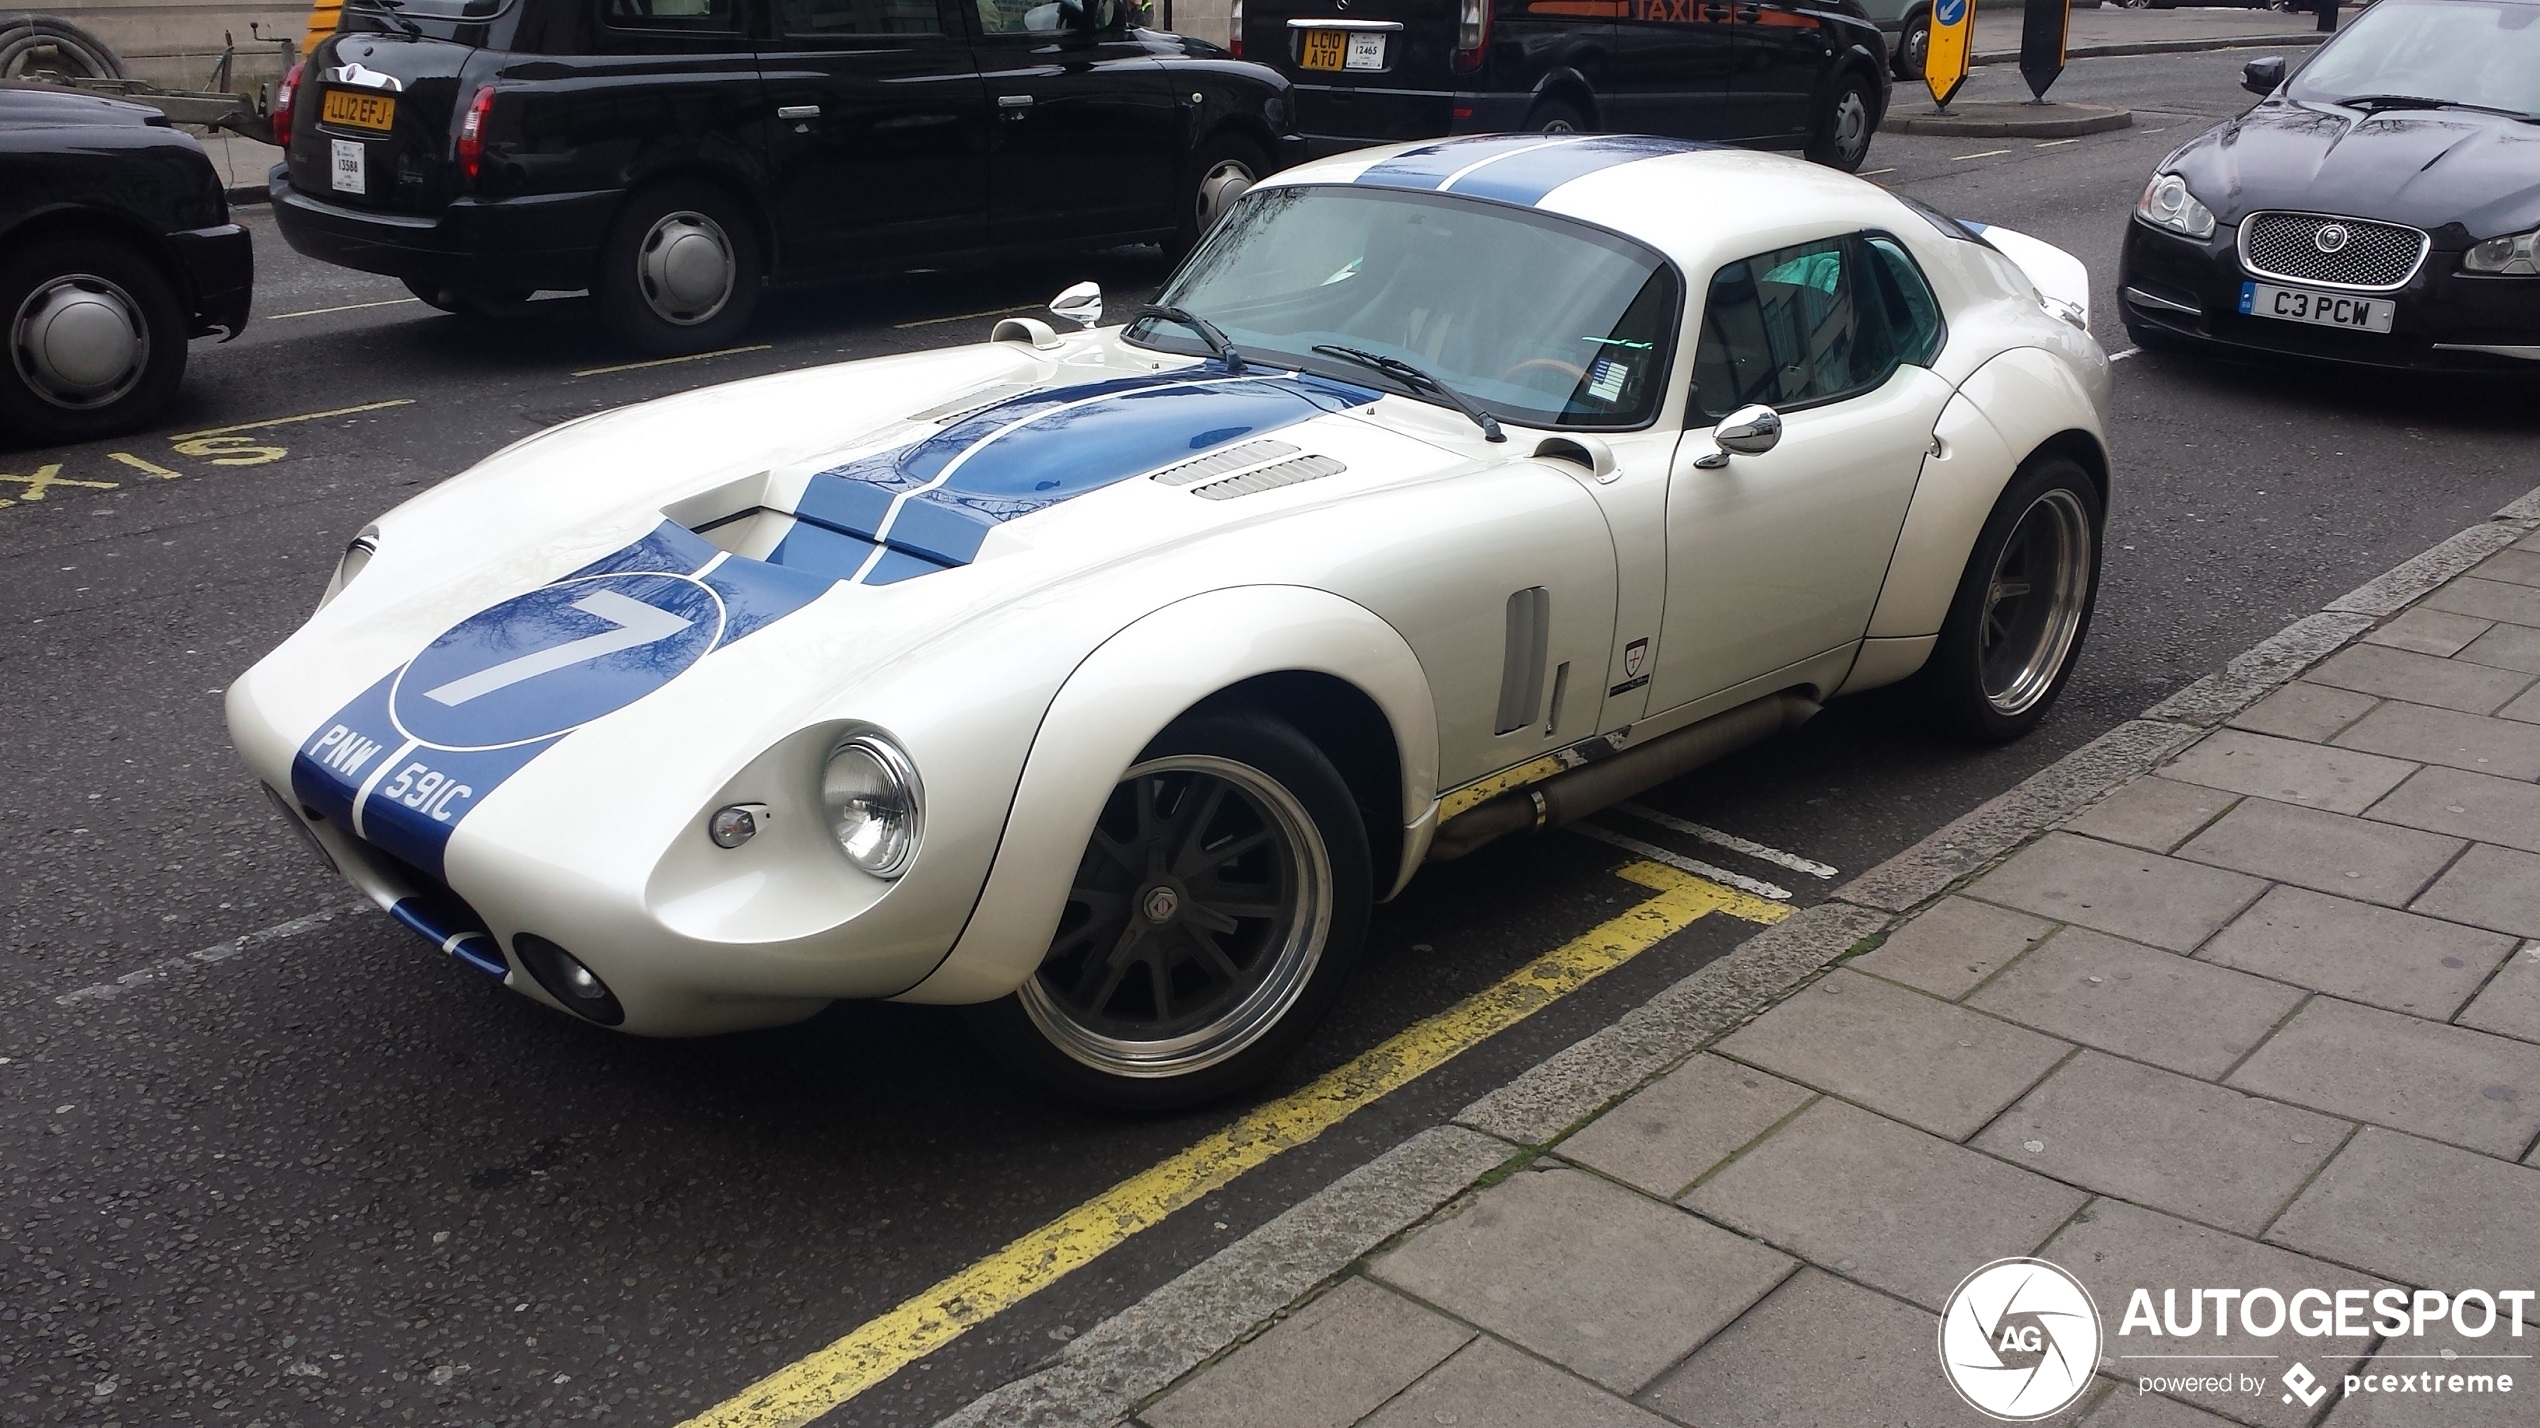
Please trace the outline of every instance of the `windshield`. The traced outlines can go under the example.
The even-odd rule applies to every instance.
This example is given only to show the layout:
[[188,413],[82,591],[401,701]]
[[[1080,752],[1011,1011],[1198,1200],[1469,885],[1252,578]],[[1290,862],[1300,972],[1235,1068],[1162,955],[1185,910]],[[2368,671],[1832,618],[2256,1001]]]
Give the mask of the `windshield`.
[[[1679,309],[1678,280],[1664,258],[1634,243],[1551,215],[1490,203],[1374,188],[1294,185],[1249,193],[1158,298],[1215,323],[1246,359],[1407,390],[1415,386],[1313,350],[1322,344],[1347,346],[1412,363],[1495,416],[1538,426],[1626,428],[1645,424],[1655,416]],[[1139,345],[1197,355],[1208,350],[1189,330],[1150,318],[1131,325],[1125,335]]]
[[2540,117],[2540,5],[2499,0],[2436,0],[2433,4],[2386,0],[2363,13],[2298,75],[2290,93],[2295,99],[2335,103],[2357,98],[2420,99]]

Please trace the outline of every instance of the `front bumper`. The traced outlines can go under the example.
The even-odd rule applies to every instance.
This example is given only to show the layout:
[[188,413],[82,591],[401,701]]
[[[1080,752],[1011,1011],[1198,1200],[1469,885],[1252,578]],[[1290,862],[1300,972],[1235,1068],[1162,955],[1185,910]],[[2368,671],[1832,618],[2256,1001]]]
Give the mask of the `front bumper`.
[[252,296],[254,263],[250,234],[234,222],[212,228],[168,234],[165,240],[183,275],[188,300],[189,336],[222,335],[225,340],[238,336],[248,320]]
[[[2540,373],[2540,278],[2492,278],[2461,274],[2459,252],[2432,251],[2406,285],[2394,291],[2359,294],[2396,302],[2393,329],[2383,335],[2240,314],[2241,283],[2250,279],[2238,260],[2236,226],[2220,224],[2211,239],[2193,240],[2130,218],[2121,258],[2118,297],[2125,324],[2137,341],[2169,339],[2264,354],[2384,368]],[[2311,285],[2258,278],[2287,288]]]
[[268,179],[276,222],[293,249],[322,262],[428,284],[495,292],[588,288],[594,262],[621,195],[613,191],[530,196],[498,200],[454,199],[438,217],[357,209],[330,202],[297,189],[279,164]]

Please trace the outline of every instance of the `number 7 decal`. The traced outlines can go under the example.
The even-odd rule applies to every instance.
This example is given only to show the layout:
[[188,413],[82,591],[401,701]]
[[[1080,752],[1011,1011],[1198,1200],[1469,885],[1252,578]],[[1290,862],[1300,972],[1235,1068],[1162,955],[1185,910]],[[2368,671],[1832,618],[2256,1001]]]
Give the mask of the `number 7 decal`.
[[572,607],[607,622],[615,628],[512,659],[425,691],[425,697],[445,706],[454,707],[549,672],[667,639],[688,628],[693,621],[613,591],[599,590],[574,601]]

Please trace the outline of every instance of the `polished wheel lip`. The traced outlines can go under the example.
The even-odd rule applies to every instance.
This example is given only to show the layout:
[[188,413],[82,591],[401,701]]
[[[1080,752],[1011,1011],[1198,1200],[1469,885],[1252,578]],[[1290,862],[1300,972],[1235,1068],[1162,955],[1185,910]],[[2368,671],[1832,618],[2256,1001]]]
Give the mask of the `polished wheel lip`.
[[1218,161],[1200,178],[1195,195],[1195,217],[1199,232],[1206,233],[1258,179],[1250,166],[1237,159],[1227,158]]
[[[85,411],[106,407],[128,395],[146,376],[151,356],[151,333],[139,305],[125,288],[102,275],[64,272],[40,284],[22,300],[12,318],[9,334],[10,359],[23,384],[39,399],[64,410]],[[123,323],[130,337],[126,365],[115,378],[104,384],[82,383],[59,369],[49,355],[35,346],[36,331],[47,319],[63,316],[70,307],[101,304]]]
[[[1281,945],[1262,958],[1267,965],[1245,998],[1205,1025],[1172,1038],[1147,1041],[1111,1037],[1086,1026],[1046,988],[1038,972],[1018,989],[1018,999],[1028,1018],[1053,1047],[1077,1062],[1104,1074],[1133,1079],[1159,1079],[1185,1076],[1222,1064],[1252,1046],[1283,1020],[1312,980],[1327,943],[1333,919],[1335,884],[1329,853],[1309,812],[1281,783],[1248,764],[1214,755],[1178,754],[1141,762],[1123,775],[1122,784],[1158,773],[1194,773],[1216,777],[1248,797],[1283,836],[1294,892]],[[1143,885],[1135,896],[1143,904],[1159,889]],[[1175,887],[1176,914],[1184,890]]]
[[[651,226],[636,251],[637,285],[651,314],[675,326],[692,327],[709,322],[730,303],[739,269],[731,237],[719,223],[704,213],[682,209],[663,214]],[[674,257],[684,258],[699,243],[711,244],[720,259],[720,280],[709,303],[683,297],[672,290]]]
[[1847,159],[1854,157],[1867,148],[1870,128],[1867,102],[1858,88],[1847,87],[1837,99],[1831,137],[1838,154]]
[[[2095,561],[2095,534],[2079,496],[2060,488],[2044,492],[2022,513],[1991,570],[1977,626],[1979,678],[1986,701],[2001,715],[2014,718],[2037,705],[2051,690],[2078,641]],[[2038,563],[2050,564],[2041,591]],[[2016,663],[2006,658],[2018,649]]]
[[1535,132],[1548,135],[1565,135],[1583,132],[1566,118],[1553,118],[1542,123]]

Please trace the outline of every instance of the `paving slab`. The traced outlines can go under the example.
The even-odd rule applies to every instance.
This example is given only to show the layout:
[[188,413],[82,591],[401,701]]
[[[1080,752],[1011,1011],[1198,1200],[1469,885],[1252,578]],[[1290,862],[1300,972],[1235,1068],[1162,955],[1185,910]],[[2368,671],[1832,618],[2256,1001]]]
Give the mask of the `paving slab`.
[[2540,552],[2508,548],[2488,558],[2470,572],[2474,577],[2540,588]]
[[2412,764],[2379,756],[2225,728],[2213,734],[2175,758],[2162,772],[2168,778],[2344,813],[2360,813],[2414,771]]
[[2510,702],[2497,712],[2500,717],[2540,723],[2540,685]]
[[1610,1110],[1558,1146],[1559,1155],[1668,1199],[1807,1103],[1813,1093],[1761,1071],[1710,1054],[1695,1057]]
[[[2200,1287],[2274,1287],[2285,1293],[2300,1288],[2377,1290],[2387,1283],[2362,1273],[2114,1199],[2096,1199],[2037,1254],[2080,1278],[2096,1302],[2104,1325],[2103,1362],[2125,1395],[2147,1374],[2213,1372],[2213,1366],[2130,1356],[2186,1353],[2276,1355],[2286,1352],[2284,1334],[2261,1338],[2248,1334],[2235,1315],[2227,1332],[2216,1334],[2211,1300],[2190,1300],[2187,1291]],[[2281,1402],[2276,1395],[2175,1394],[2193,1406],[2263,1428],[2304,1428],[2316,1415],[2315,1409]],[[2177,1311],[2183,1324],[2193,1304],[2198,1316],[2192,1338],[2119,1333],[2135,1290],[2146,1289],[2157,1316],[2166,1289],[2178,1290]],[[2357,1361],[2370,1340],[2301,1340],[2320,1353],[2303,1359],[2322,1379],[2333,1381]]]
[[[2269,1241],[2371,1270],[2414,1285],[2444,1288],[2540,1288],[2540,1171],[2385,1129],[2367,1127],[2337,1156],[2268,1233]],[[2540,1393],[2540,1364],[2534,1364],[2532,1388]],[[2535,1321],[2526,1313],[2527,1333]]]
[[1627,1396],[1763,1297],[1794,1267],[1793,1260],[1762,1245],[1583,1172],[1558,1169],[1516,1173],[1372,1262],[1371,1275]]
[[2007,1111],[1972,1142],[1978,1148],[2060,1180],[2187,1218],[2254,1236],[2262,1231],[2345,1139],[2349,1123],[2092,1051],[2084,1051]]
[[2335,738],[2335,745],[2385,754],[2422,763],[2439,764],[2523,780],[2540,779],[2540,725],[2393,700],[2384,703]]
[[2044,938],[2056,925],[2046,920],[1953,895],[1892,932],[1882,945],[1848,963],[1852,967],[1954,1001]]
[[2065,1185],[1840,1102],[1824,1099],[1679,1200],[1692,1210],[1936,1312],[1956,1285],[1973,1269],[1996,1258],[2029,1253],[2089,1198]]
[[1640,1403],[1692,1428],[1821,1428],[1936,1428],[1993,1423],[1956,1396],[1937,1361],[1938,1316],[1812,1268],[1804,1268],[1733,1325],[1640,1396]]
[[2313,742],[2324,742],[2380,702],[2373,695],[2297,680],[2287,684],[2227,721],[2229,727]]
[[2168,852],[2233,806],[2235,795],[2194,784],[2149,776],[2124,785],[2064,825],[2077,833],[2155,852]]
[[2457,657],[2463,660],[2529,673],[2540,674],[2540,629],[2522,625],[2498,623],[2461,651]]
[[2231,1428],[2231,1421],[2154,1393],[2140,1393],[2135,1379],[2122,1380],[2094,1409],[2085,1420],[2089,1428]]
[[2428,766],[2370,809],[2371,818],[2540,853],[2540,786],[2452,768]]
[[1442,1423],[1464,1428],[1665,1428],[1665,1421],[1628,1402],[1502,1344],[1484,1338],[1472,1344],[1365,1421],[1369,1428],[1435,1428]]
[[2436,1019],[2450,1019],[2516,945],[2512,937],[2290,887],[2275,888],[2195,954],[2203,960],[2375,1006]]
[[1719,1043],[1721,1053],[1956,1141],[1969,1136],[2042,1076],[2071,1048],[2033,1031],[1841,968]]
[[2178,850],[2178,856],[2359,899],[2401,907],[2426,887],[2467,846],[2461,839],[2402,828],[2340,813],[2253,798],[2238,804],[2230,813]]
[[2407,611],[2361,637],[2361,641],[2445,657],[2451,657],[2491,628],[2495,622],[2422,607]]
[[1346,1428],[1383,1404],[1473,1339],[1476,1332],[1364,1279],[1351,1277],[1138,1414],[1148,1428]]
[[2510,1158],[2521,1156],[2540,1132],[2540,1048],[2494,1035],[2323,997],[2313,999],[2229,1078],[2229,1085],[2260,1095]]
[[[2491,713],[2531,684],[2532,675],[2381,646],[2354,645],[2332,656],[2303,676],[2310,681],[2376,695],[2478,713]],[[2500,585],[2495,587],[2540,601],[2540,591]],[[2493,583],[2462,580],[2437,593],[2428,603],[2463,585]],[[2481,611],[2457,611],[2487,618],[2506,618]]]
[[2540,591],[2519,584],[2464,577],[2449,582],[2426,597],[2422,604],[2434,609],[2529,626],[2540,626]]
[[2257,1045],[2302,1001],[2303,992],[2265,979],[2085,929],[2067,927],[1970,998],[1968,1005],[2078,1043],[2209,1078],[2220,1077]]
[[2526,937],[2540,937],[2540,855],[2482,844],[2474,845],[2429,889],[2411,904],[2412,909],[2431,916]]
[[2258,897],[2266,884],[2245,875],[2058,832],[2040,839],[1965,889],[1973,897],[2176,951],[2190,951]]
[[[2455,1019],[2457,1024],[2529,1042],[2540,1042],[2540,940],[2525,944]],[[2535,1369],[2535,1380],[2540,1382],[2540,1368]]]

